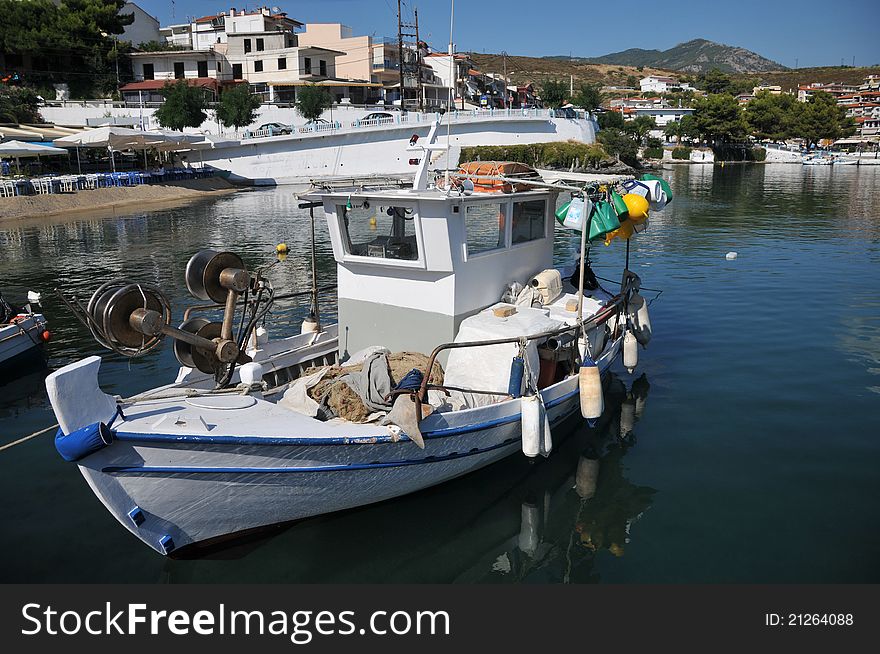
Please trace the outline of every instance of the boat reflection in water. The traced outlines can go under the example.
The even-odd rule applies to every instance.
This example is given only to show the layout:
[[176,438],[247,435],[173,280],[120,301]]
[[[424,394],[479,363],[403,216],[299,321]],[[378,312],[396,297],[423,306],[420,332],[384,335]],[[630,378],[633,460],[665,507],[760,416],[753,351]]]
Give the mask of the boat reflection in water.
[[655,489],[632,484],[623,474],[623,456],[636,442],[634,426],[644,413],[649,384],[644,374],[633,382],[629,391],[620,379],[612,374],[605,392],[606,409],[596,428],[577,431],[560,447],[560,456],[538,467],[526,483],[527,497],[522,501],[520,532],[504,551],[498,554],[489,571],[475,571],[460,580],[474,582],[485,581],[596,582],[600,580],[593,568],[594,559],[603,549],[623,557],[632,526],[650,506]]
[[522,457],[511,457],[471,475],[415,494],[358,509],[308,519],[217,550],[200,552],[192,560],[167,559],[162,582],[230,581],[273,582],[435,582],[598,582],[593,563],[604,549],[616,556],[624,555],[633,525],[650,506],[655,489],[633,484],[624,476],[623,457],[636,443],[635,427],[644,411],[649,385],[644,374],[633,382],[630,389],[612,373],[605,382],[605,411],[594,428],[588,428],[578,415],[553,430],[560,440],[553,457],[533,463]]

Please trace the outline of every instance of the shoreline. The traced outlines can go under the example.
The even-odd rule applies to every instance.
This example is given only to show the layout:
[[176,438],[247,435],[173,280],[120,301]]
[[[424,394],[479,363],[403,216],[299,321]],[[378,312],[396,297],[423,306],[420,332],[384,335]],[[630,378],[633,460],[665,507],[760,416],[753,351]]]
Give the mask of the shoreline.
[[132,212],[139,207],[148,206],[151,210],[194,202],[205,198],[237,192],[245,189],[234,185],[220,177],[171,182],[161,184],[106,188],[79,191],[75,193],[64,193],[0,198],[0,225],[38,222],[46,218],[55,218],[62,216],[88,214],[112,216],[124,211]]

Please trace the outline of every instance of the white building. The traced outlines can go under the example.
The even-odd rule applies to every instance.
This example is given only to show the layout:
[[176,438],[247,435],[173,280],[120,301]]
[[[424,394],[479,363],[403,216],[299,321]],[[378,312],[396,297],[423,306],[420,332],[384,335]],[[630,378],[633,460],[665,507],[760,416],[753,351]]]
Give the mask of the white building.
[[647,76],[639,81],[641,92],[654,92],[661,93],[668,92],[670,88],[679,87],[679,82],[675,78],[660,76]]
[[192,49],[192,34],[191,23],[181,23],[158,28],[159,30],[161,39],[160,41],[176,47],[180,47]]
[[464,54],[455,53],[452,58],[453,65],[447,53],[430,53],[424,58],[424,62],[432,71],[437,80],[438,85],[446,89],[450,87],[454,88],[454,100],[462,103],[464,98],[470,94],[467,84],[469,79],[469,71],[475,64]]
[[669,107],[658,106],[654,107],[624,108],[623,113],[627,120],[631,120],[641,116],[648,116],[654,119],[657,128],[650,131],[648,135],[652,137],[662,138],[664,135],[664,127],[672,122],[680,121],[685,116],[692,115],[696,109],[691,108]]
[[[223,86],[245,82],[267,102],[296,102],[296,88],[308,84],[326,86],[336,101],[351,100],[362,102],[369,82],[357,83],[340,80],[336,73],[336,58],[345,52],[314,46],[300,46],[295,31],[302,23],[264,8],[250,12],[238,12],[233,8],[229,12],[195,19],[189,25],[191,49],[136,53],[132,55],[135,81],[120,88],[128,104],[160,103],[164,100],[159,91],[169,80],[186,79],[190,84],[204,88],[209,95],[209,100],[217,100]],[[164,29],[167,42],[184,44],[187,31],[179,25]]]
[[159,21],[133,2],[126,2],[122,9],[117,12],[122,15],[134,14],[134,21],[130,24],[124,27],[123,33],[118,37],[119,41],[126,41],[136,46],[142,43],[146,43],[152,41],[160,42],[162,38],[160,34]]

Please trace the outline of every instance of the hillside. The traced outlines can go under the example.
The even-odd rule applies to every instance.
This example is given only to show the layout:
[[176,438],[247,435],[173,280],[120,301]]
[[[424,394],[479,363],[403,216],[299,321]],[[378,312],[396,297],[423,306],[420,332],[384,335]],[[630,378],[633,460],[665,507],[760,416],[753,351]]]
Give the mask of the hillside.
[[[570,62],[567,57],[563,59],[507,56],[506,61],[507,74],[515,84],[533,83],[539,87],[545,79],[560,79],[569,80],[570,75],[574,77],[575,88],[581,83],[599,83],[610,86],[626,86],[630,76],[637,80],[649,74],[669,74],[669,71],[646,67],[639,71],[636,67],[601,64],[591,64],[576,60]],[[469,53],[479,70],[486,73],[503,73],[504,63],[500,55],[490,54]]]
[[[681,72],[694,73],[709,72],[713,67],[729,73],[758,73],[776,70],[785,70],[783,66],[747,49],[717,43],[703,39],[694,39],[663,51],[634,48],[594,58],[580,58],[579,62],[588,63],[651,67]],[[558,60],[563,57],[551,57]]]
[[796,89],[798,85],[803,85],[815,82],[828,83],[861,84],[868,74],[880,75],[880,66],[860,67],[836,66],[832,67],[802,68],[795,70],[773,71],[751,76],[758,79],[765,84],[778,85],[785,91]]
[[[676,75],[675,71],[645,66],[641,71],[632,66],[604,64],[592,64],[577,58],[570,61],[568,57],[546,57],[540,58],[507,56],[507,72],[515,84],[533,83],[538,87],[545,79],[557,79],[568,80],[572,74],[576,88],[580,83],[600,83],[607,86],[626,86],[629,77],[641,78],[651,74]],[[868,74],[880,75],[880,66],[866,67],[826,67],[790,69],[757,73],[741,73],[731,75],[736,79],[747,79],[756,85],[762,83],[781,86],[783,90],[796,89],[799,84],[838,82],[860,85]],[[469,53],[478,69],[488,73],[501,73],[503,69],[502,56],[491,54]]]

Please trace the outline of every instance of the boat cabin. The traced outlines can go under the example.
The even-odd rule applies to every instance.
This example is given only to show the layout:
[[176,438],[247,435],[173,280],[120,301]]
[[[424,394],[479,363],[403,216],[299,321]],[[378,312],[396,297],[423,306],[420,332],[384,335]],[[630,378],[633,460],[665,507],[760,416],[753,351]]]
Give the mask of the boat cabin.
[[338,275],[339,350],[342,361],[363,348],[379,344],[394,351],[416,351],[430,353],[438,344],[453,341],[461,321],[498,301],[512,282],[526,283],[533,275],[552,266],[556,190],[533,190],[510,193],[462,193],[435,188],[423,189],[400,188],[386,190],[353,192],[341,191],[322,194]]

